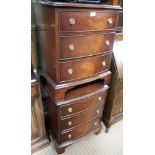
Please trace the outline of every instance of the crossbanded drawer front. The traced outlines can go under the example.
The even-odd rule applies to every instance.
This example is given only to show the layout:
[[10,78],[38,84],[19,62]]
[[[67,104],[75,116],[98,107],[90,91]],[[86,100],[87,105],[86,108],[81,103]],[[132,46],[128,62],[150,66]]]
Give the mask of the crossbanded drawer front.
[[94,55],[101,54],[107,51],[111,51],[113,47],[114,37],[115,33],[111,33],[107,34],[108,33],[104,34],[95,34],[79,36],[64,36],[60,38],[60,45],[61,49],[60,54],[60,59],[75,58],[81,57]]
[[104,103],[101,103],[101,104],[93,108],[91,108],[91,109],[78,114],[78,115],[73,116],[71,117],[69,116],[68,118],[64,119],[62,119],[60,125],[61,123],[61,130],[63,130],[78,126],[79,125],[83,124],[90,121],[91,120],[97,117],[102,114]]
[[60,31],[65,32],[75,32],[92,31],[101,31],[107,29],[112,29],[116,28],[118,21],[118,12],[110,11],[61,11],[60,14]]
[[99,104],[102,103],[104,104],[106,95],[107,95],[107,90],[103,90],[105,91],[100,91],[102,92],[98,93],[97,94],[90,97],[88,97],[84,99],[70,103],[71,104],[64,105],[60,107],[60,116],[62,117],[75,114],[89,109],[90,108],[94,107]]
[[72,140],[77,139],[88,134],[90,132],[94,130],[98,127],[101,126],[100,120],[101,118],[99,117],[95,119],[90,122],[78,127],[71,131],[64,133],[61,134],[61,142],[69,141]]
[[111,58],[112,54],[111,52],[104,55],[96,56],[89,58],[82,59],[78,60],[74,60],[62,62],[60,64],[60,81],[65,82],[63,81],[67,81],[76,80],[93,76],[97,74],[102,73],[108,70],[110,66]]

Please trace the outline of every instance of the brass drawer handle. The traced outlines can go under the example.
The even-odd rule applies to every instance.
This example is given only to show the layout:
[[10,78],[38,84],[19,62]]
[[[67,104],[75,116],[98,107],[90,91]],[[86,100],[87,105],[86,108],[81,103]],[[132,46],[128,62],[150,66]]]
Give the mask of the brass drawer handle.
[[68,74],[73,74],[73,69],[69,69],[67,70]]
[[110,41],[108,40],[106,40],[105,43],[108,47],[110,45]]
[[68,108],[68,112],[72,112],[73,109],[72,108]]
[[99,123],[95,122],[94,125],[97,126],[97,124]]
[[72,124],[71,120],[70,122],[69,120],[68,125],[71,126]]
[[100,112],[98,108],[96,112],[97,112],[98,115]]
[[72,25],[73,25],[77,22],[76,21],[74,18],[70,18],[69,20],[69,24]]
[[70,51],[74,51],[75,50],[75,46],[72,44],[71,43],[68,47]]
[[68,138],[71,138],[73,136],[70,134],[69,133]]
[[112,18],[109,18],[108,20],[108,24],[111,25],[113,22]]
[[102,99],[101,95],[99,98],[98,96],[98,100],[101,101]]
[[108,85],[104,85],[104,88],[108,88]]
[[104,61],[102,61],[102,66],[106,66],[106,62]]

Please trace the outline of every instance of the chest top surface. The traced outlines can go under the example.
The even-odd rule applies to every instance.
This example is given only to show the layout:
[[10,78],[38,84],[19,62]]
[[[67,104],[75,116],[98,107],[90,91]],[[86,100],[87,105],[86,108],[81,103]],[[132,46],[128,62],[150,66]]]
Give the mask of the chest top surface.
[[61,2],[56,2],[45,0],[47,1],[39,0],[33,0],[34,3],[38,3],[40,4],[47,5],[55,7],[64,7],[69,8],[67,7],[72,8],[87,8],[102,9],[113,9],[120,10],[121,8],[121,6],[117,5],[111,5],[102,3],[104,4],[89,4],[79,3],[75,3],[71,2],[73,3]]

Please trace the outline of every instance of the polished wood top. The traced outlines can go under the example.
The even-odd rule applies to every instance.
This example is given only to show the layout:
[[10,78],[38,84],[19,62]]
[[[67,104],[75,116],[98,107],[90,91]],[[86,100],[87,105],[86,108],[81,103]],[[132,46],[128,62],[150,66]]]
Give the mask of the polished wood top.
[[95,4],[78,3],[74,3],[60,2],[56,2],[50,1],[46,0],[48,1],[38,0],[33,0],[33,2],[46,5],[50,5],[56,7],[66,7],[81,8],[89,8],[104,9],[114,9],[118,10],[122,9],[120,6],[116,5],[109,5],[105,3]]

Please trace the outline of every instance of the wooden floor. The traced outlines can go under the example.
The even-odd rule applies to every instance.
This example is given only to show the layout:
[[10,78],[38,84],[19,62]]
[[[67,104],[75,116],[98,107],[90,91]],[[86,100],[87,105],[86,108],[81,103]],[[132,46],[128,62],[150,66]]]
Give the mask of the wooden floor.
[[[123,155],[123,121],[120,121],[112,126],[108,134],[105,133],[105,128],[103,124],[101,125],[103,126],[102,131],[99,135],[91,134],[81,139],[77,142],[70,146],[66,148],[66,152],[61,155]],[[32,154],[34,155],[57,155],[57,154],[54,149],[53,143],[51,143],[51,146],[49,146],[35,153]]]

